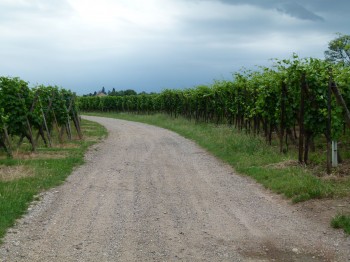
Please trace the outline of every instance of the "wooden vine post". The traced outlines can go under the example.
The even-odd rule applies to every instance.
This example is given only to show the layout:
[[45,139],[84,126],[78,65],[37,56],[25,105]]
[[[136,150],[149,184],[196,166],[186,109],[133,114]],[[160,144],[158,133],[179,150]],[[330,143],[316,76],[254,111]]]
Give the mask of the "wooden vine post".
[[304,125],[305,105],[305,100],[307,85],[306,81],[306,77],[305,73],[303,73],[301,79],[301,84],[300,99],[300,103],[299,122],[299,149],[298,160],[301,165],[303,162],[303,155],[304,149],[303,151],[304,145]]
[[[53,119],[54,117],[54,122],[58,135],[58,139],[60,144],[64,143],[63,142],[63,135],[61,133],[55,112],[54,108],[53,110],[52,108]],[[49,98],[49,108],[51,109],[53,102],[53,101],[55,98],[55,94],[56,93],[52,92],[52,97],[50,98],[49,96],[48,100]]]
[[284,152],[283,151],[283,145],[285,126],[286,118],[285,113],[286,115],[286,106],[287,92],[286,84],[283,82],[282,81],[281,92],[281,107],[280,126],[280,153]]
[[2,137],[0,134],[0,146],[4,147],[6,154],[7,152],[8,157],[12,157],[12,150],[11,141],[9,137],[6,125],[3,125],[2,130]]
[[336,84],[334,81],[332,81],[330,87],[331,85],[331,89],[336,98],[337,103],[343,108],[344,112],[345,120],[347,124],[349,127],[350,129],[350,112]]
[[[44,123],[44,126],[47,133],[48,141],[50,147],[52,147],[52,143],[50,131],[48,127],[48,126],[45,113],[44,112],[42,104],[40,100],[40,95],[39,98],[39,102],[40,106],[43,119]],[[49,110],[50,105],[49,103],[48,112]]]
[[330,70],[330,76],[327,93],[327,121],[326,130],[327,148],[327,174],[331,174],[331,153],[332,155],[331,148],[331,91],[332,93],[331,88],[333,80],[332,79],[332,74]]
[[[25,115],[27,128],[28,128],[29,135],[29,139],[32,146],[32,151],[36,151],[36,146],[34,140],[32,129],[32,127],[29,120],[27,115]],[[32,104],[30,112],[32,112],[32,109],[33,111],[35,104],[35,100],[37,99],[34,99]],[[18,96],[21,101],[22,101],[24,106],[25,106],[25,104],[22,99],[22,98],[18,92]],[[23,139],[23,135],[20,140],[20,143]]]
[[[73,122],[77,131],[78,135],[80,140],[83,139],[83,135],[81,129],[80,121],[78,115],[78,113],[73,109],[77,109],[76,108],[74,105],[72,109],[71,107],[71,110],[73,118]],[[74,97],[73,97],[72,100],[76,98]],[[73,102],[75,102],[74,100]]]
[[69,100],[69,106],[67,110],[67,126],[66,124],[67,128],[67,133],[69,140],[72,140],[72,135],[70,121],[71,121],[70,116],[69,114],[72,108],[72,104],[73,102],[71,97]]
[[11,141],[8,134],[7,128],[8,127],[4,126],[3,130],[5,138],[5,142],[7,143],[6,148],[6,149],[8,156],[12,157],[13,156],[12,153],[12,148]]

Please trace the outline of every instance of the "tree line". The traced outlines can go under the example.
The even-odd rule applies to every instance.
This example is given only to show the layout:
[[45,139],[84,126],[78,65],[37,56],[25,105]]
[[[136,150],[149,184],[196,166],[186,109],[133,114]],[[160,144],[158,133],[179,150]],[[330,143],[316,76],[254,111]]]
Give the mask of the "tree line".
[[[138,94],[135,90],[131,89],[121,90],[116,90],[115,88],[111,88],[113,89],[109,91],[106,91],[105,87],[101,87],[103,88],[99,91],[97,92],[96,90],[94,93],[90,93],[82,96],[85,96],[83,97],[90,96],[106,96],[104,95],[113,96],[125,96],[136,95]],[[140,94],[148,94],[145,92],[141,92]]]

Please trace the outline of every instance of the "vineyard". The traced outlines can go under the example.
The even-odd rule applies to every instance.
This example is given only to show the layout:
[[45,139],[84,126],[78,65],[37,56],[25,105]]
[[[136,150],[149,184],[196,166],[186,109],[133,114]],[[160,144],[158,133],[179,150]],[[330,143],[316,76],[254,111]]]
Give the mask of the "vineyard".
[[[234,81],[216,81],[210,86],[203,85],[183,90],[165,90],[158,94],[149,95],[145,94],[129,96],[79,97],[79,108],[84,111],[124,112],[148,114],[157,112],[166,113],[174,117],[182,116],[197,122],[209,122],[217,124],[227,124],[252,135],[260,135],[264,137],[267,143],[271,144],[273,139],[277,140],[280,152],[285,153],[292,146],[298,149],[298,161],[306,165],[309,161],[309,151],[314,149],[315,145],[314,141],[318,139],[325,139],[327,147],[327,169],[330,173],[331,163],[331,143],[338,144],[345,137],[346,131],[350,125],[350,114],[347,107],[350,103],[350,68],[339,64],[332,64],[323,60],[313,58],[301,59],[294,55],[291,59],[275,60],[272,68],[262,67],[255,71],[244,70],[234,74]],[[341,161],[341,156],[339,150],[336,155],[337,161]]]
[[43,140],[46,146],[51,146],[53,133],[57,134],[58,139],[62,144],[65,134],[70,140],[72,137],[72,124],[80,137],[82,139],[75,94],[68,90],[56,87],[48,86],[38,86],[32,89],[28,87],[28,83],[18,78],[0,77],[0,148],[3,148],[11,158],[12,152],[21,145],[24,139],[28,140],[34,152],[40,138]]

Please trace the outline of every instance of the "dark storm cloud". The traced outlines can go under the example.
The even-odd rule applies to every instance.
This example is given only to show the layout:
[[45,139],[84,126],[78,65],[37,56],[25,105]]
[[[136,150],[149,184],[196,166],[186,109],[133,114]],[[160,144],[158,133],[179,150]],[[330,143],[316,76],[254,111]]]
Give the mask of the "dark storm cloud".
[[[256,0],[250,0],[246,1],[242,0],[220,0],[220,1],[228,4],[251,5],[257,6],[263,8],[269,9],[273,9],[296,18],[305,20],[318,21],[323,21],[324,18],[317,14],[311,9],[306,8],[305,5],[296,1],[289,1],[267,0],[262,1]],[[315,2],[314,0],[310,2]]]
[[320,16],[319,16],[303,7],[303,6],[297,3],[293,2],[286,2],[288,3],[283,3],[278,6],[277,9],[278,11],[300,19],[315,21],[324,21],[324,18]]

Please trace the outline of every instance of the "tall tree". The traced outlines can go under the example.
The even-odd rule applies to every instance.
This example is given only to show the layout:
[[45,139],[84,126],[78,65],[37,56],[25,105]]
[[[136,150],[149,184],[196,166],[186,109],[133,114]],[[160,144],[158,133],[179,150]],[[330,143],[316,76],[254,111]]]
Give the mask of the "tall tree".
[[345,35],[338,33],[338,37],[328,43],[328,49],[325,53],[326,60],[327,60],[334,63],[342,63],[349,66],[350,64],[350,35]]

